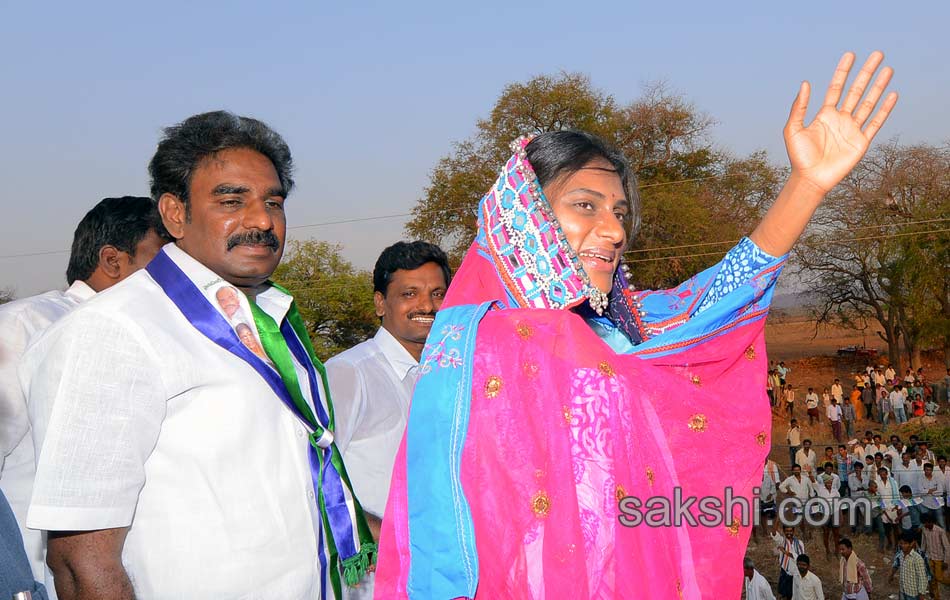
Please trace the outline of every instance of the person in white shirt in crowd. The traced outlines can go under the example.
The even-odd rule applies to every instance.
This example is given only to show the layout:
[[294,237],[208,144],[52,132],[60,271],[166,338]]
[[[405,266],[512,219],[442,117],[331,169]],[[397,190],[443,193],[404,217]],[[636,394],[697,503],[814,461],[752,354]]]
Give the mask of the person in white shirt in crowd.
[[895,416],[895,422],[899,425],[907,421],[906,410],[906,393],[902,385],[898,384],[894,388],[889,395],[891,406]]
[[808,478],[812,479],[816,476],[817,460],[817,454],[812,448],[812,442],[809,438],[802,441],[802,448],[797,451],[793,463],[799,465],[802,471]]
[[[772,520],[775,519],[777,513],[776,508],[778,485],[782,482],[781,473],[778,464],[767,457],[763,472],[763,480],[759,490],[759,498],[760,504],[759,508],[760,520],[760,524],[765,535],[768,535],[771,528]],[[756,536],[756,528],[753,528],[752,534],[754,539]]]
[[899,487],[905,485],[909,486],[913,489],[916,488],[918,476],[923,473],[923,467],[915,464],[912,459],[912,453],[905,450],[902,454],[902,459],[900,463],[892,469],[893,475],[896,480]]
[[886,467],[880,467],[878,471],[878,476],[876,480],[877,489],[882,505],[881,517],[885,526],[885,530],[888,540],[888,547],[896,547],[898,531],[900,524],[900,513],[899,502],[901,497],[897,483]]
[[[868,491],[870,482],[870,478],[865,472],[864,463],[856,460],[853,464],[853,470],[848,476],[848,485],[850,497],[854,500],[860,500],[868,497]],[[861,529],[868,529],[864,525],[866,519],[864,514],[865,508],[859,504],[856,507],[859,512],[859,516],[854,520],[854,524],[851,528],[852,535]]]
[[55,596],[51,580],[46,577],[45,550],[41,532],[25,527],[35,472],[34,442],[28,414],[28,405],[17,374],[27,347],[51,325],[85,300],[121,281],[147,264],[169,239],[150,197],[126,197],[104,198],[81,219],[75,230],[66,272],[67,288],[13,301],[0,306],[0,407],[0,488],[8,500],[17,519],[35,578],[46,583],[51,595]]
[[796,564],[797,568],[794,575],[792,600],[824,600],[824,596],[821,582],[815,573],[810,571],[810,558],[805,554],[800,554],[796,559]]
[[822,529],[823,542],[826,553],[826,558],[830,559],[837,548],[839,536],[840,514],[840,503],[841,497],[838,486],[835,485],[835,480],[831,478],[824,478],[817,487],[816,496],[823,501],[821,505],[816,505],[816,512],[823,514],[824,522]]
[[[37,473],[26,526],[49,531],[48,558],[60,600],[88,599],[273,598],[304,600],[340,593],[341,579],[355,584],[371,565],[376,548],[333,441],[332,407],[323,372],[292,296],[268,280],[282,257],[286,230],[285,201],[293,186],[291,152],[282,138],[261,121],[218,111],[196,115],[166,130],[149,165],[151,195],[174,242],[163,247],[147,267],[106,292],[88,300],[51,326],[28,350],[19,373],[28,398],[38,455]],[[267,353],[262,359],[236,334],[239,324],[252,330],[251,341]]]
[[903,454],[905,450],[903,443],[898,436],[892,435],[890,439],[891,443],[888,447],[884,454],[891,457],[892,465],[897,465],[901,462]]
[[797,462],[796,456],[801,447],[801,430],[796,419],[792,418],[786,437],[789,450],[789,467]]
[[907,368],[903,380],[904,387],[909,387],[914,385],[916,378],[912,370],[909,368]]
[[[801,466],[797,464],[792,466],[792,474],[779,484],[778,488],[782,493],[791,495],[798,499],[799,502],[802,506],[810,498],[815,495],[815,490],[816,484],[808,477],[803,475]],[[802,533],[804,538],[808,539],[808,532],[803,518],[801,525]],[[779,515],[777,521],[781,521],[783,515]]]
[[839,405],[843,400],[843,387],[840,382],[839,378],[836,378],[830,389],[830,393],[832,397],[839,401]]
[[888,385],[889,384],[894,384],[896,376],[896,372],[890,364],[884,371],[884,377]]
[[[874,434],[871,442],[865,446],[865,456],[868,462],[872,460],[875,454],[879,452],[882,454],[887,451],[887,446],[883,444],[881,434]],[[865,432],[867,437],[869,432]]]
[[745,593],[745,600],[775,600],[775,597],[769,584],[765,577],[755,569],[754,562],[750,557],[746,557],[743,562]]
[[811,386],[809,387],[805,398],[807,413],[809,417],[809,426],[819,421],[819,410],[818,408],[820,399],[818,395]]
[[946,505],[947,483],[943,475],[936,471],[932,463],[928,462],[923,465],[923,472],[917,477],[916,486],[912,486],[915,495],[922,499],[922,503],[919,507],[922,514],[933,514],[938,525],[945,529],[944,513],[943,509]]
[[[831,426],[833,436],[836,441],[840,443],[842,434],[842,424],[843,412],[841,407],[834,398],[831,404],[828,408],[826,415]],[[817,404],[817,396],[815,399]]]
[[[412,393],[419,371],[419,360],[432,324],[450,282],[450,270],[446,254],[437,246],[422,241],[396,243],[382,251],[375,265],[373,273],[375,310],[382,323],[375,336],[333,357],[326,364],[336,418],[335,440],[350,474],[354,489],[376,534],[386,505],[394,460],[406,426]],[[373,576],[348,594],[348,598],[373,598]]]

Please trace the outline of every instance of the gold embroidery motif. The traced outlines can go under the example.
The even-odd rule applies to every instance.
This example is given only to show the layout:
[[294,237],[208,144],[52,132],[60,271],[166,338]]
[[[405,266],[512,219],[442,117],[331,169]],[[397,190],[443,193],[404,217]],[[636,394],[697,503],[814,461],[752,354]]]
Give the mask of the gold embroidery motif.
[[537,517],[542,519],[548,516],[550,509],[550,500],[545,491],[541,490],[535,493],[531,500],[532,510]]
[[535,479],[539,481],[544,478],[545,474],[545,472],[544,471],[540,469],[536,469],[535,474]]
[[745,357],[750,361],[754,360],[756,355],[754,346],[750,344],[745,351]]
[[765,446],[766,444],[767,437],[765,432],[759,432],[756,436],[756,442],[761,446]]
[[731,537],[737,537],[739,532],[740,525],[739,520],[734,518],[731,524],[727,528]]
[[602,374],[607,377],[612,377],[616,374],[610,364],[606,361],[601,361],[599,364],[599,369]]
[[487,380],[485,386],[485,393],[488,398],[494,398],[498,396],[503,384],[501,377],[492,374]]
[[530,379],[532,379],[538,375],[539,368],[536,364],[529,362],[525,362],[523,365],[523,371],[524,375]]
[[652,486],[654,484],[655,476],[653,469],[650,467],[646,467],[646,476],[650,485]]
[[517,334],[523,339],[527,339],[531,337],[533,333],[532,328],[527,323],[523,322],[519,322],[516,327]]
[[696,432],[704,432],[707,427],[707,419],[705,415],[701,414],[696,414],[690,417],[688,424],[689,429]]
[[618,484],[615,489],[615,497],[618,504],[622,499],[626,497],[625,489],[622,485]]
[[677,578],[676,585],[676,589],[678,597],[678,598],[682,599],[682,586],[681,581]]
[[562,405],[562,415],[565,422],[569,426],[574,425],[574,418],[570,407],[566,405]]
[[701,380],[699,376],[697,375],[691,375],[691,382],[695,385],[699,387],[701,387]]

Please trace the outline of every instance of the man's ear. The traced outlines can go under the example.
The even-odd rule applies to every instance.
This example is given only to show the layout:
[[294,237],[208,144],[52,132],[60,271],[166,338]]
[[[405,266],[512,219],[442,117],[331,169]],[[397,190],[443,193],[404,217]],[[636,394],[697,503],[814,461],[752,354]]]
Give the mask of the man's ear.
[[128,260],[128,255],[111,245],[103,245],[99,251],[97,268],[105,275],[109,278],[116,280],[120,277],[122,272],[121,261]]
[[171,236],[176,240],[181,239],[184,235],[184,226],[188,219],[187,207],[180,197],[174,194],[166,193],[159,198],[158,205],[158,210],[161,216],[164,226]]
[[374,302],[375,312],[376,316],[382,318],[385,314],[385,297],[381,292],[377,291],[374,294]]

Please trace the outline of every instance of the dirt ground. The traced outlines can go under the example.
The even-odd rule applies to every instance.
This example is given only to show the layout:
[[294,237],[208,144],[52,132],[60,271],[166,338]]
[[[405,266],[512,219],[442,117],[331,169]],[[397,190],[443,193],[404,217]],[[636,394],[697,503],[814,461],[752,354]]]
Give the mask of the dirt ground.
[[[796,389],[798,399],[802,401],[809,385],[819,391],[838,377],[847,387],[851,371],[864,367],[864,360],[836,356],[837,347],[853,345],[877,348],[884,356],[879,362],[886,360],[885,345],[871,332],[867,335],[834,327],[822,327],[815,338],[815,325],[805,317],[779,314],[771,316],[766,328],[766,340],[770,360],[784,360],[791,369],[788,380]],[[876,535],[850,535],[845,524],[840,534],[851,538],[855,546],[855,551],[868,566],[874,588],[870,598],[897,598],[897,583],[887,583],[893,551],[878,552]],[[838,572],[838,556],[826,557],[820,531],[815,529],[806,543],[806,552],[812,560],[812,569],[822,581],[826,599],[837,599],[841,597]],[[758,540],[751,540],[748,553],[754,560],[757,568],[772,585],[777,595],[778,565],[771,541],[759,534]],[[811,438],[820,456],[827,445],[834,445],[829,426],[824,418],[812,428],[808,426],[802,403],[796,407],[796,413],[803,430],[803,437]],[[788,450],[784,444],[788,423],[787,416],[773,412],[773,444],[771,456],[779,464],[784,478],[788,465]],[[936,356],[929,356],[931,364],[924,364],[925,372],[929,380],[941,378],[945,374],[942,363]],[[855,429],[856,438],[867,429],[879,431],[879,423],[862,420]],[[944,598],[950,597],[950,588],[943,587],[941,593]],[[899,432],[898,428],[891,426],[887,433]],[[942,422],[950,417],[941,417]]]

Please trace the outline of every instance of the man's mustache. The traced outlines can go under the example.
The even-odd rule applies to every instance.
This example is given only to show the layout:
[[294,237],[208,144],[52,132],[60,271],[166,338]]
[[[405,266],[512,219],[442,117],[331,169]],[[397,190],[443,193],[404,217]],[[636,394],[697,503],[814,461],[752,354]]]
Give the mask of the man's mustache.
[[280,242],[276,235],[271,231],[266,231],[254,230],[230,236],[227,241],[227,251],[231,251],[235,247],[239,245],[264,245],[269,247],[276,252],[280,246]]

